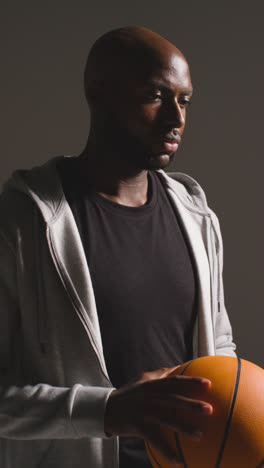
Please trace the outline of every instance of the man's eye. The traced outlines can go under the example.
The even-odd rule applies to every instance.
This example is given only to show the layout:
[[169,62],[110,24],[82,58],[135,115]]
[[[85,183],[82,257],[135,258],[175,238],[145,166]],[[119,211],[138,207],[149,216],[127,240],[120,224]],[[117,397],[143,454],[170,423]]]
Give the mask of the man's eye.
[[160,100],[162,99],[162,95],[158,93],[152,93],[148,95],[148,99],[150,100],[154,100],[155,101]]
[[179,103],[182,108],[187,107],[191,104],[191,101],[187,99],[182,99]]

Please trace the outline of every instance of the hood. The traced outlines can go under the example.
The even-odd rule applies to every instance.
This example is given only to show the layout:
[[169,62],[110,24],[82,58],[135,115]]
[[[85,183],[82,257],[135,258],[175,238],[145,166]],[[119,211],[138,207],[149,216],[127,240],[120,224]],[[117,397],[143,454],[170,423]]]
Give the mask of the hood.
[[207,215],[211,211],[208,207],[207,200],[205,194],[203,190],[196,180],[186,174],[179,172],[170,172],[166,173],[160,169],[157,173],[161,174],[164,184],[169,191],[172,190],[185,206],[187,208],[198,213]]
[[[53,158],[42,165],[28,170],[16,170],[8,181],[3,185],[3,191],[16,191],[21,192],[28,196],[35,201],[43,215],[44,219],[48,222],[57,214],[65,200],[62,187],[56,167],[57,161],[67,157],[75,157],[73,156],[59,156]],[[208,207],[205,194],[200,185],[191,177],[183,173],[178,172],[166,173],[162,170],[158,170],[157,172],[161,181],[168,191],[172,190],[181,201],[187,208],[202,214],[209,214],[210,211]]]
[[57,213],[65,199],[62,187],[56,167],[56,162],[65,156],[58,156],[48,161],[44,164],[28,170],[21,169],[15,171],[7,182],[3,186],[3,191],[5,192],[10,191],[21,192],[33,199],[38,206],[44,218],[48,223]]

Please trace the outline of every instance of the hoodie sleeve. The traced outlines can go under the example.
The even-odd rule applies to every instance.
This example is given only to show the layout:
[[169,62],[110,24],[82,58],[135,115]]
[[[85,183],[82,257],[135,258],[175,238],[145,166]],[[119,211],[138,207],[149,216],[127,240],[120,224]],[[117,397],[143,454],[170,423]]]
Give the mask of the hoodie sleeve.
[[29,440],[34,439],[73,439],[85,437],[99,437],[104,438],[108,437],[104,432],[104,411],[109,396],[113,388],[87,386],[76,383],[71,387],[59,387],[40,382],[35,385],[21,385],[20,359],[18,351],[22,340],[20,317],[17,295],[17,262],[16,253],[11,242],[4,233],[0,231],[0,314],[1,322],[0,345],[0,438]]

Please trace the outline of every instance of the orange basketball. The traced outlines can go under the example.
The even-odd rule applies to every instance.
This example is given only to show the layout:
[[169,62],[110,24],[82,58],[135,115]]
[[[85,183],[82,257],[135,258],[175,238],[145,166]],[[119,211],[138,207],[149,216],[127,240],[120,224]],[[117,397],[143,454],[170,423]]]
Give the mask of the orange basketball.
[[[176,370],[175,374],[205,377],[212,381],[212,387],[204,394],[194,393],[186,396],[206,401],[214,406],[214,413],[209,416],[197,416],[204,437],[199,441],[194,441],[184,435],[176,433],[169,429],[162,428],[169,442],[181,460],[180,468],[264,468],[264,370],[251,362],[239,358],[224,356],[209,356],[195,359],[182,365]],[[175,468],[175,464],[169,462],[150,444],[145,442],[149,458],[154,468]]]

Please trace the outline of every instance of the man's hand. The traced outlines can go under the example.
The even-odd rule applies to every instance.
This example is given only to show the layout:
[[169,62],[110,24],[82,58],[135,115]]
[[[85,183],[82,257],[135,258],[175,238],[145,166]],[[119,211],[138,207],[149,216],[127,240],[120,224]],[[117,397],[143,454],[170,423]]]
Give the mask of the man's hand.
[[154,446],[164,456],[171,461],[179,462],[160,429],[161,425],[188,436],[198,441],[202,435],[199,427],[192,422],[187,424],[185,420],[192,421],[190,416],[199,414],[206,415],[212,414],[214,408],[208,403],[183,396],[195,392],[201,392],[209,388],[212,383],[207,379],[181,375],[173,375],[178,366],[173,368],[163,368],[142,374],[128,384],[113,391],[108,400],[105,412],[105,433],[126,437],[138,437],[146,440]]

